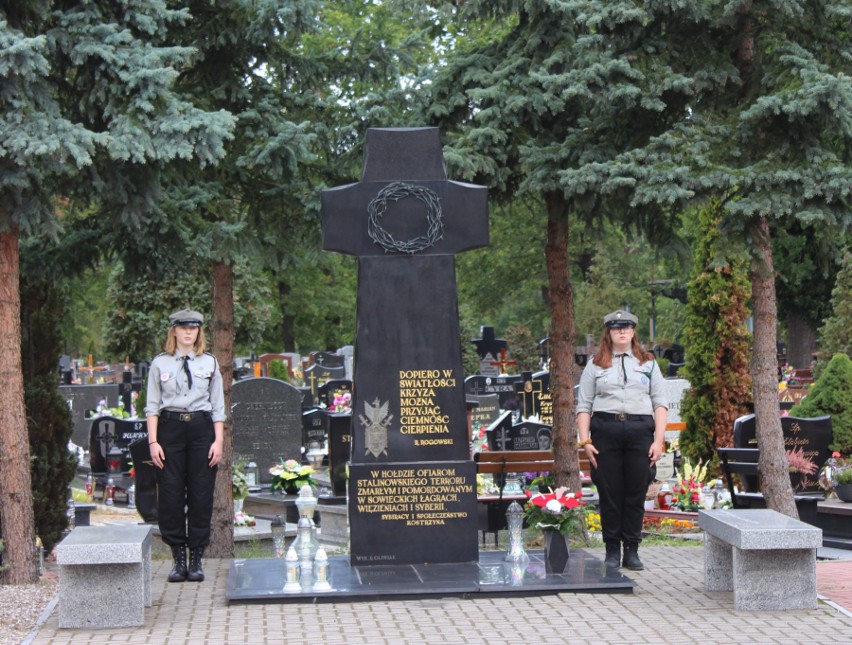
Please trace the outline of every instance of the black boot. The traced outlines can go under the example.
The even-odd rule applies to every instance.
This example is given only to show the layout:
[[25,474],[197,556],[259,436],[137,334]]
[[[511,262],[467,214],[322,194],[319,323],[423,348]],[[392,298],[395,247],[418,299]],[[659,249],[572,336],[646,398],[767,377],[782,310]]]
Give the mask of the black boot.
[[184,545],[171,546],[174,561],[174,565],[168,577],[168,582],[184,582],[187,578],[187,560],[186,549]]
[[202,582],[205,578],[202,566],[203,547],[195,547],[190,549],[189,554],[189,568],[187,578],[188,581],[197,582]]
[[624,551],[623,566],[624,566],[633,571],[640,571],[644,569],[644,566],[638,556],[638,543],[634,542],[624,542]]
[[606,554],[604,562],[607,568],[618,569],[620,565],[621,555],[621,546],[619,541],[615,540],[608,540],[605,542]]

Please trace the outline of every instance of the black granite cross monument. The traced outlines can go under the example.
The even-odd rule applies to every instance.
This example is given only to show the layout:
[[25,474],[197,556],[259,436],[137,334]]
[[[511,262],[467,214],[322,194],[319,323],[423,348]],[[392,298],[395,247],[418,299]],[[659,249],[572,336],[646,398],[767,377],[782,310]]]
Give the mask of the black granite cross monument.
[[368,129],[361,182],[322,191],[324,249],[357,256],[359,265],[349,497],[350,561],[354,565],[472,562],[478,559],[475,466],[470,459],[453,254],[488,245],[487,193],[486,188],[447,180],[438,128]]

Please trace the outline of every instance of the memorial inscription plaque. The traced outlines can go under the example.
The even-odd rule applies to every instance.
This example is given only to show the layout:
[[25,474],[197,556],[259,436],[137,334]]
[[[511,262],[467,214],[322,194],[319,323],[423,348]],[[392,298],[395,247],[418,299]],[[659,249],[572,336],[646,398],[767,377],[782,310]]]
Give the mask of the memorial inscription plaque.
[[358,256],[359,267],[351,461],[349,487],[350,555],[352,565],[473,562],[478,558],[475,468],[470,456],[453,254],[488,244],[487,189],[447,180],[437,128],[404,129],[370,129],[367,134],[362,182],[322,191],[324,249]]

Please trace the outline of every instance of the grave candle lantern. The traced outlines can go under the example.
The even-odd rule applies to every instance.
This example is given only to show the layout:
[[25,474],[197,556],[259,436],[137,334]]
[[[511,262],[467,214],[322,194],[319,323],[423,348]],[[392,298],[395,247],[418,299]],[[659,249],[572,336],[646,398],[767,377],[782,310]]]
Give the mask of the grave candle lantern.
[[504,560],[511,562],[527,562],[529,559],[524,547],[523,532],[523,519],[524,515],[522,507],[514,500],[508,508],[506,513],[509,538],[509,546]]
[[271,522],[271,530],[273,546],[275,557],[280,558],[285,556],[286,527],[284,522],[280,515],[276,515],[274,519]]

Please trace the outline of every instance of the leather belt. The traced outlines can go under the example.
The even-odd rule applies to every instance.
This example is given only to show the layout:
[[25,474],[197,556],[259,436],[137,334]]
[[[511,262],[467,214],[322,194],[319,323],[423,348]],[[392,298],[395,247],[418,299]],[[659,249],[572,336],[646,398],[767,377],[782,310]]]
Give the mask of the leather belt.
[[639,415],[623,413],[595,412],[592,415],[606,421],[644,421],[654,418],[650,415]]
[[209,415],[210,413],[206,411],[184,412],[178,412],[167,410],[161,410],[158,415],[166,419],[188,423],[194,419],[205,415]]

